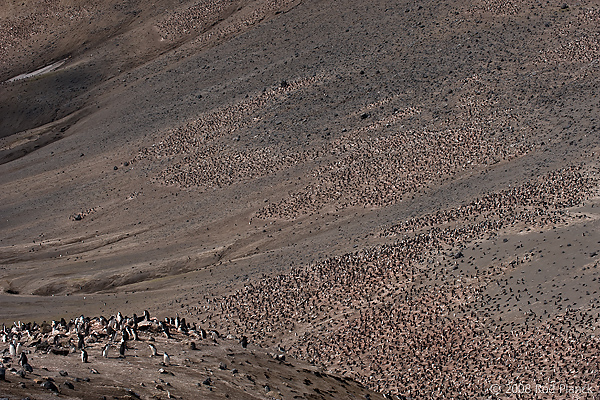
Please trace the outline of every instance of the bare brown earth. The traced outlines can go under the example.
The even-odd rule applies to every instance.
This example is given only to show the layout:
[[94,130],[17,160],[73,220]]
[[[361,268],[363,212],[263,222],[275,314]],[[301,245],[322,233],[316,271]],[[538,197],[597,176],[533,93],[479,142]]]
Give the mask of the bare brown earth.
[[[425,398],[489,398],[497,387],[554,383],[598,391],[600,256],[599,127],[600,5],[596,1],[558,2],[477,0],[440,2],[258,0],[145,2],[54,0],[27,3],[9,0],[0,9],[0,241],[0,319],[9,328],[17,321],[46,321],[149,311],[160,318],[177,313],[198,324],[236,337],[249,336],[251,351],[227,342],[204,344],[193,356],[184,352],[188,337],[162,343],[177,356],[173,395],[182,398],[269,398],[262,385],[236,382],[233,374],[219,374],[221,384],[238,391],[199,392],[195,382],[204,374],[202,358],[230,363],[228,345],[255,376],[274,369],[282,398],[349,398],[360,395]],[[141,354],[130,359],[104,359],[91,347],[92,390],[66,391],[60,396],[84,397],[102,387],[103,396],[128,396],[122,374],[146,383],[156,380],[157,365]],[[32,379],[64,369],[82,377],[90,375],[75,354],[59,357],[31,347],[29,356],[35,375],[0,383],[0,395],[42,397]],[[10,80],[62,60],[66,61],[52,71],[17,80]],[[576,394],[538,392],[520,398],[567,398]],[[293,368],[269,356],[281,345]],[[319,370],[317,392],[300,383]],[[167,395],[130,386],[143,397]]]

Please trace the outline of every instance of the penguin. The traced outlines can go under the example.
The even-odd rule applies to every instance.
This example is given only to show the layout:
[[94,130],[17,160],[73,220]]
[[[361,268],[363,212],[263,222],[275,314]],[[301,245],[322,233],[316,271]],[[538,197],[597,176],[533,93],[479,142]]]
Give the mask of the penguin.
[[163,361],[164,365],[168,366],[170,362],[170,356],[165,352],[164,351],[163,357]]
[[126,326],[125,330],[127,331],[128,340],[132,340],[137,341],[139,340],[136,329],[133,328],[129,326]]
[[102,356],[105,358],[108,358],[108,352],[110,348],[110,343],[107,343],[103,348],[102,352]]
[[121,340],[119,348],[119,356],[123,358],[125,357],[126,346],[126,342],[123,340]]
[[106,331],[108,336],[111,337],[115,332],[114,328],[113,327],[110,322],[106,325]]
[[144,310],[144,317],[145,321],[149,322],[150,320],[150,315],[148,310]]
[[151,353],[150,357],[156,356],[158,355],[156,347],[152,344],[150,342],[149,347],[151,351]]
[[11,357],[17,356],[16,355],[16,347],[14,342],[11,342],[9,346],[9,353]]
[[78,349],[82,349],[85,348],[85,341],[83,333],[79,332],[78,335],[77,347]]
[[90,318],[86,319],[85,320],[83,324],[83,329],[85,337],[90,335],[90,331],[91,325],[89,319]]
[[85,349],[81,349],[81,361],[84,363],[88,363],[88,354],[86,350]]
[[21,352],[19,356],[19,363],[22,367],[23,366],[26,364],[28,364],[28,360],[26,355],[25,352]]
[[248,342],[248,338],[246,336],[242,336],[242,338],[240,340],[240,344],[241,344],[243,348],[247,348]]
[[167,339],[171,339],[171,337],[169,331],[168,325],[162,322],[161,321],[160,326],[164,333],[167,338]]

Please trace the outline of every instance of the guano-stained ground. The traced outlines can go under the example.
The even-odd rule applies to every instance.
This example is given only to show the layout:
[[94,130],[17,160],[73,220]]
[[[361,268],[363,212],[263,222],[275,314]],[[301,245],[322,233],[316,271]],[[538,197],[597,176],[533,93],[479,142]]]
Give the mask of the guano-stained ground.
[[[0,318],[9,330],[15,321],[42,321],[150,312],[160,318],[179,314],[205,328],[251,339],[254,353],[243,353],[255,374],[274,367],[305,398],[337,397],[324,391],[345,386],[328,375],[353,379],[348,393],[423,398],[488,398],[493,384],[556,382],[598,388],[598,255],[600,251],[598,172],[598,86],[600,5],[594,1],[566,3],[481,0],[419,3],[336,1],[155,1],[152,7],[142,2],[52,0],[30,4],[10,0],[0,11],[0,270]],[[92,345],[90,367],[100,371],[88,383],[106,388],[106,396],[128,396],[118,374],[127,371],[135,380],[151,382],[157,365],[141,356],[130,361],[102,359]],[[45,366],[49,376],[62,368],[84,376],[88,369],[75,355],[55,356],[27,347],[35,375]],[[41,396],[33,376],[24,378],[25,390],[9,372],[0,393],[13,398]],[[199,365],[183,366],[173,396],[195,398]],[[268,398],[263,386],[246,383],[232,398]],[[297,368],[269,365],[278,345]],[[228,359],[225,343],[199,349],[221,361]],[[318,392],[299,384],[312,373],[325,374]],[[8,80],[66,59],[57,69],[22,80]],[[163,344],[183,358],[187,338]],[[216,399],[230,392],[217,387],[201,395]],[[156,389],[140,389],[141,396],[167,396]],[[88,395],[81,390],[61,394],[77,398]],[[231,374],[222,374],[223,386],[235,381]]]

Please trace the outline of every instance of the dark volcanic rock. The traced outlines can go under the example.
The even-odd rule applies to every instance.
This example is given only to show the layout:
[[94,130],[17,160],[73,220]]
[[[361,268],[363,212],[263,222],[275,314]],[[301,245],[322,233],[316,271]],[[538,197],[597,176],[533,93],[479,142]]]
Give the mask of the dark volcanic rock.
[[59,391],[57,387],[54,383],[49,381],[44,381],[40,386],[45,389],[55,392],[57,392]]

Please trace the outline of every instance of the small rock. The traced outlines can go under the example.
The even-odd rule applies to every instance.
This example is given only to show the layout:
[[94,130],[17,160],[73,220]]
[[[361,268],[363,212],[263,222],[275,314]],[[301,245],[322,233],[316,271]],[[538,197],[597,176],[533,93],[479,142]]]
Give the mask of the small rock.
[[211,385],[212,383],[210,376],[209,378],[206,378],[203,382],[204,385]]
[[54,392],[58,392],[58,389],[54,383],[49,381],[44,381],[40,386],[43,388]]
[[64,382],[63,386],[67,387],[69,389],[74,390],[74,386],[71,382],[67,381],[65,382]]
[[219,369],[223,370],[227,370],[227,368],[226,364],[225,364],[222,362],[220,362],[219,367]]
[[52,348],[50,352],[53,354],[57,355],[66,356],[69,354],[69,350],[67,349],[56,348]]
[[139,394],[130,389],[127,389],[126,392],[131,396],[135,398],[139,399],[141,398]]
[[61,370],[60,372],[59,370],[59,375],[64,377],[68,376],[68,372],[63,370]]

